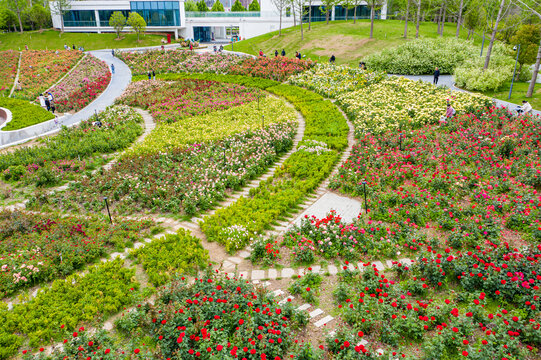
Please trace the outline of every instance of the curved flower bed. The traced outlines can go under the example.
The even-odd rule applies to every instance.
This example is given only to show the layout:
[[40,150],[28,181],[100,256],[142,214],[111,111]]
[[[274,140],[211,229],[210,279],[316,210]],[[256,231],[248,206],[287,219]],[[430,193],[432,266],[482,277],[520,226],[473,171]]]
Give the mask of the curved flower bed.
[[355,125],[357,138],[366,133],[381,134],[391,130],[417,128],[431,124],[438,124],[441,117],[445,115],[447,100],[457,112],[464,112],[480,106],[489,105],[493,100],[481,95],[443,89],[422,81],[414,81],[401,77],[391,77],[380,82],[359,90],[338,96],[338,102]]
[[125,62],[130,68],[133,75],[147,75],[148,71],[154,70],[156,74],[160,74],[172,71],[178,64],[186,59],[190,55],[190,51],[178,50],[172,50],[164,51],[156,50],[154,51],[139,52],[117,51],[115,54],[118,58]]
[[241,62],[232,66],[226,73],[230,74],[247,75],[281,81],[286,80],[289,76],[303,72],[311,68],[315,65],[315,61],[295,59],[281,57],[259,57],[255,58],[251,57],[247,57]]
[[3,60],[0,64],[0,74],[2,74],[0,81],[0,96],[8,96],[10,92],[14,82],[17,72],[18,68],[18,64],[20,52],[12,50],[8,50],[6,51],[0,51],[0,58]]
[[148,229],[152,223],[148,221],[128,221],[120,220],[116,225],[111,225],[96,218],[72,218],[52,217],[27,213],[3,211],[0,215],[0,293],[4,297],[11,294],[20,289],[69,275],[83,266],[105,256],[114,249],[122,249],[132,244],[148,233]]
[[48,90],[53,94],[57,112],[78,111],[85,107],[102,93],[106,89],[110,82],[111,78],[111,74],[106,63],[96,58],[89,53],[76,68],[60,83]]
[[24,51],[21,60],[21,66],[19,72],[19,85],[13,95],[15,97],[33,101],[44,91],[54,84],[72,68],[83,56],[82,52],[73,50],[60,50],[54,51],[36,50],[34,51]]
[[381,81],[386,78],[386,74],[383,72],[364,70],[347,66],[340,66],[329,64],[318,64],[311,69],[289,78],[289,83],[299,86],[307,88],[327,97],[335,98],[339,95],[361,89]]

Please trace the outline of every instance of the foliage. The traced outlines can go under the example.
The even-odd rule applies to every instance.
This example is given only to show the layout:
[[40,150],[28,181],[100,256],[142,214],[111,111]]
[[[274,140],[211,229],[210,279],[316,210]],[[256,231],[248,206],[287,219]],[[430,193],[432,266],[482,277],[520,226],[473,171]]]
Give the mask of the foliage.
[[130,13],[126,22],[127,25],[131,27],[133,31],[137,34],[137,38],[139,42],[140,40],[140,34],[145,32],[147,26],[146,22],[142,16],[135,12],[130,12]]
[[103,257],[114,250],[121,250],[138,240],[147,233],[152,222],[146,221],[131,221],[121,220],[114,225],[104,223],[102,219],[94,218],[78,218],[70,217],[60,218],[53,216],[34,215],[29,213],[2,211],[0,215],[1,228],[0,233],[0,292],[3,297],[11,294],[20,289],[32,286],[44,282],[67,276],[85,265]]
[[318,64],[313,68],[289,78],[289,83],[299,86],[305,87],[322,95],[333,98],[345,93],[361,89],[372,84],[379,82],[385,78],[385,74],[382,72],[359,69],[346,66],[337,66],[330,64]]
[[265,266],[270,266],[276,263],[277,260],[280,259],[280,253],[278,244],[277,240],[258,238],[251,244],[252,250],[250,257],[252,263],[261,263]]
[[197,274],[197,270],[204,268],[207,264],[209,259],[208,252],[201,244],[200,240],[193,236],[184,229],[179,229],[176,234],[167,234],[159,239],[155,239],[150,243],[131,252],[131,256],[134,256],[138,262],[142,264],[152,283],[156,286],[162,285],[171,280],[178,275],[192,274]]
[[64,160],[90,157],[96,154],[108,153],[123,149],[130,145],[142,132],[141,125],[142,117],[134,110],[124,106],[113,106],[98,115],[103,124],[101,128],[93,125],[94,118],[83,122],[77,126],[69,128],[63,128],[56,136],[42,140],[44,146],[30,146],[22,147],[0,155],[0,170],[4,176],[8,175],[12,168],[20,165],[25,166],[29,170],[47,166],[48,162],[64,159]]
[[49,90],[53,94],[56,110],[63,113],[70,111],[78,111],[84,108],[100,95],[106,89],[110,82],[111,76],[108,65],[104,62],[95,58],[92,54],[88,54],[70,74],[59,83]]
[[185,2],[185,11],[188,12],[193,12],[198,11],[196,3],[192,0],[189,0]]
[[307,302],[313,304],[318,304],[319,288],[323,279],[321,275],[316,272],[309,271],[303,276],[299,276],[297,280],[293,281],[288,289],[290,293],[294,295],[298,294],[303,299]]
[[414,81],[401,77],[392,77],[357,91],[341,95],[338,101],[355,126],[355,133],[358,138],[366,133],[380,134],[385,132],[402,128],[406,130],[419,128],[429,124],[437,124],[445,114],[447,101],[449,101],[455,110],[460,113],[470,108],[490,104],[492,100],[481,95],[449,90],[421,81]]
[[111,26],[114,28],[117,35],[117,38],[120,38],[120,34],[125,26],[126,26],[126,18],[122,12],[120,11],[114,11],[109,19],[109,26]]
[[13,83],[17,73],[19,57],[20,53],[12,50],[6,51],[0,51],[0,57],[3,61],[0,64],[0,73],[3,74],[0,80],[0,96],[8,96],[10,91],[13,86]]
[[246,11],[246,9],[241,3],[239,0],[235,0],[235,1],[232,6],[231,11],[234,12],[239,12]]
[[208,8],[204,0],[201,0],[196,3],[197,9],[197,11],[202,12],[207,12],[208,10]]
[[35,100],[43,92],[53,85],[65,75],[80,59],[83,55],[80,51],[74,50],[47,50],[31,50],[22,52],[18,83],[12,97],[29,100]]
[[258,1],[259,0],[253,0],[250,4],[248,10],[249,11],[256,12],[261,11],[260,5]]
[[259,105],[253,101],[249,103],[231,108],[227,110],[220,111],[201,116],[186,118],[182,121],[178,121],[172,124],[162,124],[142,141],[127,152],[127,156],[156,153],[177,148],[186,147],[196,144],[221,139],[243,131],[260,128],[264,128],[265,119],[269,123],[293,121],[296,117],[293,109],[287,107],[282,100],[266,97],[259,100]]
[[479,50],[470,42],[462,40],[450,38],[440,38],[438,39],[417,39],[369,56],[364,59],[368,68],[393,74],[417,75],[420,74],[432,74],[437,66],[442,74],[452,74],[455,68],[462,64],[466,60],[478,57]]
[[220,0],[216,0],[213,5],[211,9],[212,12],[224,12],[225,10],[223,6],[223,5]]
[[2,131],[9,131],[23,128],[49,120],[53,119],[54,115],[41,107],[24,100],[10,98],[4,97],[0,97],[0,107],[6,108],[12,112],[12,118],[10,122],[6,124],[6,126],[2,128]]

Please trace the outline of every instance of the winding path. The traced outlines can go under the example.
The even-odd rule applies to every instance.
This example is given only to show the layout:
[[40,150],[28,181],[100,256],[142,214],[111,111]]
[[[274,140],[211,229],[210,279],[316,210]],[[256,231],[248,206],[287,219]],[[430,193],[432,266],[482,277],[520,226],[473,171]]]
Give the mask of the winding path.
[[11,146],[42,136],[52,134],[60,130],[61,126],[73,126],[89,118],[96,112],[103,111],[107,107],[113,104],[116,98],[120,96],[131,82],[132,72],[127,65],[117,58],[112,56],[111,50],[106,49],[88,52],[97,58],[107,63],[109,67],[114,64],[116,73],[112,76],[110,84],[102,94],[86,107],[73,115],[68,115],[18,130],[10,131],[0,131],[0,148]]

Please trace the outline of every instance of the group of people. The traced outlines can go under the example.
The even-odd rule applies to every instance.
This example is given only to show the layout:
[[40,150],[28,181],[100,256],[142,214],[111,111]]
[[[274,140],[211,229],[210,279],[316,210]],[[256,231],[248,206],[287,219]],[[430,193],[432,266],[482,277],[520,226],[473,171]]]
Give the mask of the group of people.
[[47,92],[45,95],[41,94],[40,94],[39,98],[40,106],[48,111],[50,111],[54,114],[56,109],[55,107],[54,98],[51,92]]
[[215,45],[213,47],[214,53],[222,53],[223,51],[223,45],[220,45],[219,48]]
[[154,70],[150,71],[152,70],[148,70],[147,74],[148,78],[148,80],[154,79],[154,80],[156,79],[156,75]]
[[[71,48],[66,44],[64,44],[64,48],[65,50],[69,50],[71,49],[75,50],[77,49],[75,45],[73,43]],[[80,46],[78,48],[80,51],[84,51],[84,48],[81,46]]]

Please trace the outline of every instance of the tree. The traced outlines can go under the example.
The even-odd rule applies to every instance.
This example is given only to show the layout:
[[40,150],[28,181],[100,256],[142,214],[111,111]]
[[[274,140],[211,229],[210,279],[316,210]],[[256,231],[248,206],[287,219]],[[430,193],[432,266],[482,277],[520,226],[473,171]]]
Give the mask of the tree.
[[519,65],[519,70],[517,74],[517,80],[524,64],[532,64],[535,62],[537,53],[537,45],[541,39],[541,29],[540,25],[523,24],[518,30],[515,34],[510,40],[512,44],[520,44],[520,51],[518,59]]
[[120,34],[125,26],[126,26],[126,18],[123,14],[123,13],[119,11],[114,11],[116,12],[113,12],[109,20],[109,25],[113,27],[114,28],[117,35],[117,39],[120,39]]
[[[232,6],[231,11],[234,12],[239,12],[246,11],[246,9],[239,0],[235,0],[234,4]],[[200,0],[202,1],[204,0]]]
[[224,12],[225,10],[223,5],[220,0],[216,0],[211,9],[211,12]]
[[416,14],[416,34],[415,36],[417,40],[419,37],[420,18],[422,0],[413,0],[414,4],[415,4],[417,9]]
[[22,14],[27,5],[27,1],[25,0],[6,0],[6,5],[8,9],[14,12],[17,17],[19,24],[21,34],[24,31],[23,28],[21,17]]
[[458,16],[457,20],[456,35],[457,40],[459,37],[460,29],[462,21],[462,15],[464,7],[464,0],[459,0]]
[[354,12],[354,17],[353,24],[355,24],[357,19],[357,9],[360,5],[363,0],[353,0]]
[[336,1],[337,0],[321,0],[322,5],[321,3],[320,9],[321,11],[325,11],[326,19],[326,23],[328,26],[329,22],[329,16],[332,10],[332,7],[335,5]]
[[370,32],[370,37],[368,38],[372,39],[373,37],[373,32],[374,22],[375,12],[376,8],[377,8],[381,7],[384,0],[366,0],[367,6],[370,7],[370,17],[371,21]]
[[36,29],[41,29],[45,27],[50,20],[50,15],[49,11],[39,4],[35,2],[31,8],[27,9],[26,14],[25,12],[26,17],[26,21],[32,25],[32,29],[38,28]]
[[407,31],[409,16],[409,14],[410,0],[406,0],[405,3],[406,1],[405,8],[406,6],[405,15],[405,20],[404,35],[405,40],[407,37]]
[[271,0],[272,2],[275,6],[279,14],[279,36],[281,36],[282,22],[283,11],[287,4],[287,0]]
[[345,20],[347,23],[349,10],[353,9],[354,7],[353,0],[341,0],[340,6],[341,5],[345,10]]
[[196,12],[197,10],[197,6],[194,1],[190,0],[189,0],[185,2],[185,11],[188,12]]
[[70,11],[71,7],[71,0],[50,0],[50,1],[52,5],[52,13],[56,15],[59,15],[61,19],[61,31],[64,32],[64,15],[68,13]]
[[476,29],[483,27],[484,29],[484,21],[485,16],[484,9],[481,5],[481,2],[478,0],[472,2],[468,8],[464,16],[464,25],[468,30],[468,35],[467,39],[469,39]]
[[290,3],[292,7],[293,12],[293,16],[296,17],[297,15],[295,14],[298,14],[300,20],[300,24],[301,40],[305,39],[304,38],[303,23],[303,18],[308,12],[306,8],[306,0],[290,0]]
[[208,8],[204,0],[199,0],[196,5],[197,7],[197,11],[202,12],[207,12],[208,10]]
[[18,20],[16,14],[12,11],[8,9],[2,9],[4,10],[0,10],[0,29],[4,29],[8,30],[12,29],[16,32],[16,27]]
[[257,0],[253,0],[250,4],[248,10],[254,12],[258,12],[262,9],[260,9],[260,5],[258,1]]
[[146,30],[147,25],[145,21],[142,16],[135,12],[130,12],[129,16],[127,20],[127,25],[132,27],[132,28],[137,34],[137,40],[139,43],[140,39],[140,34]]
[[488,48],[487,49],[487,54],[485,58],[485,61],[483,70],[485,70],[489,67],[490,58],[492,50],[498,29],[498,27],[500,22],[503,18],[508,9],[509,5],[508,5],[506,10],[506,1],[508,0],[501,0],[498,9],[498,13],[494,21],[492,28],[492,33]]

